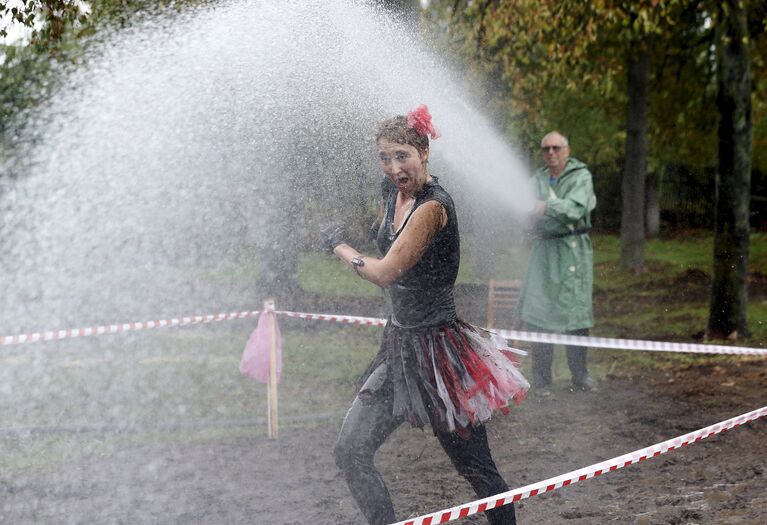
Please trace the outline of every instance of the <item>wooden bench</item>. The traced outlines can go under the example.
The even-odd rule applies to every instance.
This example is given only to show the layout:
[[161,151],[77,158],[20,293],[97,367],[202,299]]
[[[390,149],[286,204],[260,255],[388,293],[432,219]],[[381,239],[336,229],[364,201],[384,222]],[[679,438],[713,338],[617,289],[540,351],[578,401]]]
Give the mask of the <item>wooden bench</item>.
[[522,284],[521,280],[496,280],[490,279],[488,287],[487,328],[493,328],[496,318],[497,312],[501,310],[513,312],[516,308],[519,298]]

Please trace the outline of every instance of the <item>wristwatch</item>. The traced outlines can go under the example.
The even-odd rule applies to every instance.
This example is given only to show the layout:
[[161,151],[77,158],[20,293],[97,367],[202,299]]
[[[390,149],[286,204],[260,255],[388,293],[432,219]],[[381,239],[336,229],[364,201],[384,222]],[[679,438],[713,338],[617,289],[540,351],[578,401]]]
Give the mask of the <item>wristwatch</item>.
[[362,256],[356,256],[351,259],[351,263],[354,267],[356,269],[365,265],[364,260]]

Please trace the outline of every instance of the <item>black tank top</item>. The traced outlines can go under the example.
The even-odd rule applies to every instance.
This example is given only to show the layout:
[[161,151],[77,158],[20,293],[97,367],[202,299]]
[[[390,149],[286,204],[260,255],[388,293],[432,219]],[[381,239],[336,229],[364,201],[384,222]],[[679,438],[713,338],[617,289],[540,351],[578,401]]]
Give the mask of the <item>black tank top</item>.
[[432,177],[417,196],[414,205],[399,231],[395,232],[393,228],[393,222],[398,190],[393,189],[386,200],[386,207],[383,220],[378,230],[377,245],[382,255],[386,254],[416,209],[425,202],[435,200],[443,206],[447,215],[447,223],[436,235],[418,262],[399,279],[390,285],[387,290],[392,306],[392,324],[402,327],[416,327],[433,326],[454,321],[456,317],[453,290],[458,271],[460,259],[460,247],[458,226],[454,203],[449,194],[440,186],[436,177]]

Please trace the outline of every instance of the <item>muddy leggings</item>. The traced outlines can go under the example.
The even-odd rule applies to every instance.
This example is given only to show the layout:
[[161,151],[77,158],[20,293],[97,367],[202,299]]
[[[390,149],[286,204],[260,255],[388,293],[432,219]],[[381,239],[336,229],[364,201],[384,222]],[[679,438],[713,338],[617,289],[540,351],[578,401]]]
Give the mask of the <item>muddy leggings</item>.
[[[344,420],[334,451],[336,463],[343,473],[353,496],[370,525],[384,525],[396,522],[392,501],[385,484],[373,461],[375,453],[392,432],[403,422],[403,418],[395,418],[392,414],[391,382],[387,380],[386,365],[380,365],[369,377],[354,400]],[[482,498],[507,491],[508,487],[498,471],[490,454],[485,426],[471,427],[468,439],[464,439],[452,432],[434,433],[456,469],[472,486],[478,497]],[[514,508],[512,503],[486,512],[487,519],[491,525],[516,525]]]

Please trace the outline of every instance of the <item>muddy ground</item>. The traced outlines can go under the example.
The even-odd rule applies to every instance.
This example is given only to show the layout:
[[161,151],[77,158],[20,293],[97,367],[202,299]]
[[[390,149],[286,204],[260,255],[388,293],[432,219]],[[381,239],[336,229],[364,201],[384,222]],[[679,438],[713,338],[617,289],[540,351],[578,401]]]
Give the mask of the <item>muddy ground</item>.
[[[125,446],[110,454],[93,456],[52,467],[31,469],[11,476],[0,473],[0,524],[203,524],[340,525],[364,523],[332,459],[331,451],[343,414],[315,414],[311,421],[283,426],[279,440],[250,436],[173,445],[160,443]],[[767,405],[767,363],[760,359],[735,357],[703,364],[692,362],[657,372],[637,366],[628,370],[608,351],[592,351],[592,359],[602,364],[598,392],[572,393],[561,379],[550,398],[531,396],[508,416],[496,416],[488,425],[494,458],[512,488],[526,485],[669,439]],[[767,524],[767,421],[759,420],[682,449],[584,482],[521,502],[518,506],[519,524]],[[401,428],[381,449],[376,461],[387,481],[400,519],[457,505],[475,499],[470,489],[455,473],[430,432]],[[465,519],[461,523],[486,523],[482,516]]]
[[[209,524],[331,525],[365,523],[351,500],[330,453],[341,418],[330,416],[310,428],[284,428],[280,439],[246,438],[178,447],[156,444],[121,450],[112,456],[67,464],[52,471],[34,472],[1,481],[2,523]],[[512,487],[522,486],[643,447],[706,426],[764,405],[767,368],[760,361],[737,359],[731,363],[702,367],[691,366],[672,377],[605,378],[596,393],[572,393],[561,383],[549,399],[530,398],[510,415],[496,418],[488,424],[494,459]],[[672,453],[550,493],[523,501],[517,510],[520,524],[764,524],[767,518],[767,422],[760,420]],[[475,499],[469,489],[455,473],[430,433],[402,428],[382,447],[377,462],[388,482],[400,518],[441,509]],[[479,516],[462,522],[484,523]]]

